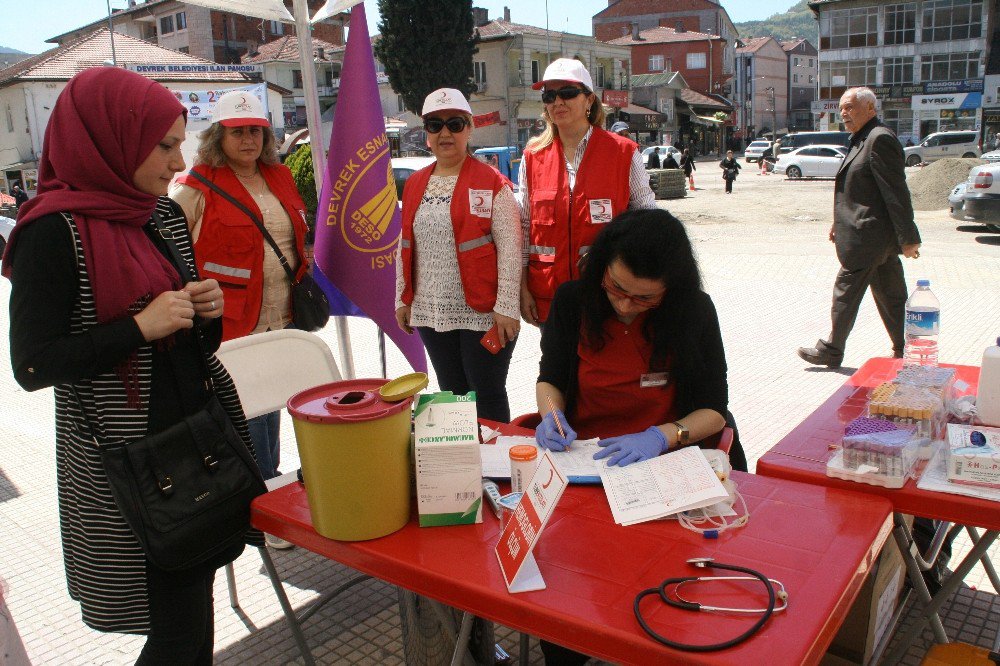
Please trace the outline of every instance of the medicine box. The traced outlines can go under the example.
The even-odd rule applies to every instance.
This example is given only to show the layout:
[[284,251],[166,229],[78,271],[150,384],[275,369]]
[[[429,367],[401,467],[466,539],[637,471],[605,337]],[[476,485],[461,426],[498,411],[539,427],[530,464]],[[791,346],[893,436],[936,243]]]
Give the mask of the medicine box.
[[949,452],[947,469],[949,481],[964,484],[1000,488],[1000,428],[959,424],[947,424]]
[[415,476],[420,526],[440,526],[482,523],[482,476],[475,392],[457,396],[449,392],[420,395],[414,412],[415,440],[414,444]]

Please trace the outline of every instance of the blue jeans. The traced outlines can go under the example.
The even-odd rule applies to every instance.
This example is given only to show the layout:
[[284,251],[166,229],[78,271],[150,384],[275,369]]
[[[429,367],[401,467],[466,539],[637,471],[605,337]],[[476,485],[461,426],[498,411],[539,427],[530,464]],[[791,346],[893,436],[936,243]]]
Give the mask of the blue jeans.
[[280,410],[247,420],[258,466],[265,480],[279,476],[278,467],[280,463]]

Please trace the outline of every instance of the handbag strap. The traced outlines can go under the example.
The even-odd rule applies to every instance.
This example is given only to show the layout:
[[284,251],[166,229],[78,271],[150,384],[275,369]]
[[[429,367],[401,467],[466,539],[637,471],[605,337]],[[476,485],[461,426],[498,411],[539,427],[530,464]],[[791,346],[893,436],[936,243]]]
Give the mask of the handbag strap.
[[245,205],[230,194],[219,187],[213,182],[192,169],[188,174],[200,181],[247,215],[259,230],[266,241],[275,253],[293,285],[298,284],[295,273],[291,268],[286,258],[258,216]]

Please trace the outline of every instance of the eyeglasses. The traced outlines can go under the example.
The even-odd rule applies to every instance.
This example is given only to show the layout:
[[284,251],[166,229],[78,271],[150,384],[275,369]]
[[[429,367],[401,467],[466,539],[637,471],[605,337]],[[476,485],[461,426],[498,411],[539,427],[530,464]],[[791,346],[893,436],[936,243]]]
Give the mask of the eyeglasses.
[[627,299],[635,305],[647,309],[658,307],[662,302],[666,292],[666,287],[659,294],[651,296],[636,296],[632,295],[615,285],[610,275],[610,271],[606,269],[601,285],[608,295],[618,298]]
[[439,118],[429,118],[424,121],[423,127],[425,131],[431,134],[438,134],[446,127],[453,135],[462,132],[469,123],[468,119],[458,116],[443,120]]
[[550,104],[554,102],[557,96],[563,100],[570,100],[575,98],[579,95],[585,93],[586,91],[578,87],[569,86],[556,90],[543,90],[541,98],[544,104]]

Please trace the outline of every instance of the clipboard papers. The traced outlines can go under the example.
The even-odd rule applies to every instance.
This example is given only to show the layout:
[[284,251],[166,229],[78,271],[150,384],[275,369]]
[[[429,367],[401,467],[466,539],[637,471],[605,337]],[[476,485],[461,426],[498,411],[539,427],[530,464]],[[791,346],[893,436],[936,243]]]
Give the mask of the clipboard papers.
[[[549,452],[553,461],[559,470],[572,484],[601,484],[600,474],[601,462],[593,459],[593,455],[600,449],[597,438],[588,440],[577,440],[572,443],[569,450],[561,452]],[[528,445],[538,448],[534,438],[523,436],[499,436],[494,444],[480,444],[483,477],[497,479],[510,479],[510,466],[509,451],[513,446]],[[545,450],[539,450],[540,457]]]

